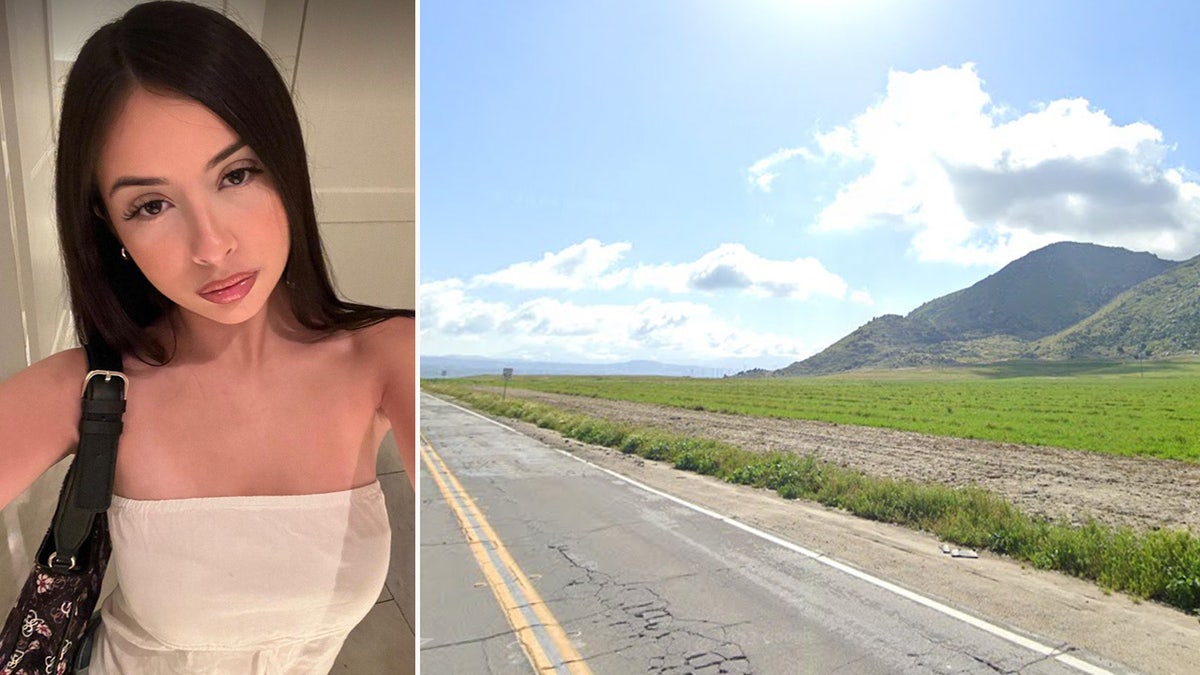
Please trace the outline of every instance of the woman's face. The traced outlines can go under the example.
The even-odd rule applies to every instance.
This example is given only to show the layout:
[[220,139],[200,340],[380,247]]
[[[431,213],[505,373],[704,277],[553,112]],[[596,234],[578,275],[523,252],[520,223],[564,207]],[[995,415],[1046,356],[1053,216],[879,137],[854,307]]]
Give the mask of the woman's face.
[[109,128],[98,159],[97,180],[108,218],[131,259],[122,264],[136,264],[151,283],[182,310],[222,324],[236,324],[260,313],[281,277],[289,252],[288,224],[282,201],[255,153],[216,115],[193,99],[159,95],[136,87]]

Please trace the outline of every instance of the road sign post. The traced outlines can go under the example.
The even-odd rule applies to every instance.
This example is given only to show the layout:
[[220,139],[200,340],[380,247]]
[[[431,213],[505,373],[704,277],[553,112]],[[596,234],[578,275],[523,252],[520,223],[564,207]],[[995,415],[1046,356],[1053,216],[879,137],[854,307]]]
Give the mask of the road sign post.
[[506,399],[506,393],[508,381],[512,378],[513,370],[511,367],[503,368],[502,374],[504,382],[502,393],[502,401]]

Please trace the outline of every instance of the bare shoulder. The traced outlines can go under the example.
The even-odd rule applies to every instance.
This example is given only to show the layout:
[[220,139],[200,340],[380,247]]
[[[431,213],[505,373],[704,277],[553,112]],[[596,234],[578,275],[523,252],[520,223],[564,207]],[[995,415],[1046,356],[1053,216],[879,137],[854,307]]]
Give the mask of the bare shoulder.
[[415,345],[416,335],[414,318],[400,316],[391,318],[379,323],[355,332],[359,353],[374,364],[385,367],[389,364],[394,364],[400,361],[414,362],[415,358]]
[[373,375],[378,388],[381,408],[386,412],[390,407],[393,412],[413,398],[411,391],[415,388],[416,338],[414,319],[406,317],[394,317],[387,320],[357,331],[355,335],[357,353],[365,369]]
[[415,480],[415,449],[417,408],[416,401],[416,368],[417,356],[415,319],[408,317],[395,317],[360,331],[364,354],[372,371],[379,379],[380,404],[377,410],[387,418],[400,450],[400,458],[411,483]]
[[75,348],[59,352],[43,359],[17,373],[0,385],[6,395],[35,395],[46,401],[47,396],[57,398],[65,396],[69,398],[79,398],[83,380],[87,372],[87,359],[83,348]]
[[0,438],[4,438],[8,447],[0,456],[0,505],[6,504],[22,492],[43,472],[71,452],[78,439],[81,387],[88,366],[82,349],[72,349],[52,355],[15,374],[0,384]]

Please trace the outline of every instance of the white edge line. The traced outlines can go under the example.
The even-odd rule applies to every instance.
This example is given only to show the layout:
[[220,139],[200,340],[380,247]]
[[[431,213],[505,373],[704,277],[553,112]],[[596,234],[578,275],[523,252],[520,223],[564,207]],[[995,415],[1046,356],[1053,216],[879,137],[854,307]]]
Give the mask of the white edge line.
[[[1058,649],[1031,639],[867,573],[815,551],[803,547],[774,535],[642,483],[610,469],[595,464],[573,454],[557,448],[549,448],[559,453],[610,475],[637,487],[734,527],[900,596],[1039,654],[1050,657],[1090,675],[1114,675],[1110,671],[1066,653],[1061,653]],[[516,434],[524,435],[516,429],[469,409],[439,398],[444,403]]]

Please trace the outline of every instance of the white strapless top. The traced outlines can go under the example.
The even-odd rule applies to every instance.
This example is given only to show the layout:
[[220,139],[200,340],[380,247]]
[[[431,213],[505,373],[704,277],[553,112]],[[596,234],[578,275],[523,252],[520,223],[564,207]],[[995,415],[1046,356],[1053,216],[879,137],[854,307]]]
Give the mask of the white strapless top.
[[101,607],[103,622],[97,634],[89,675],[193,673],[232,674],[328,674],[349,631],[362,620],[378,599],[388,568],[391,534],[379,481],[343,492],[304,495],[200,498],[153,501],[131,500],[114,495],[108,514],[112,543],[109,575],[115,575],[117,586]]

